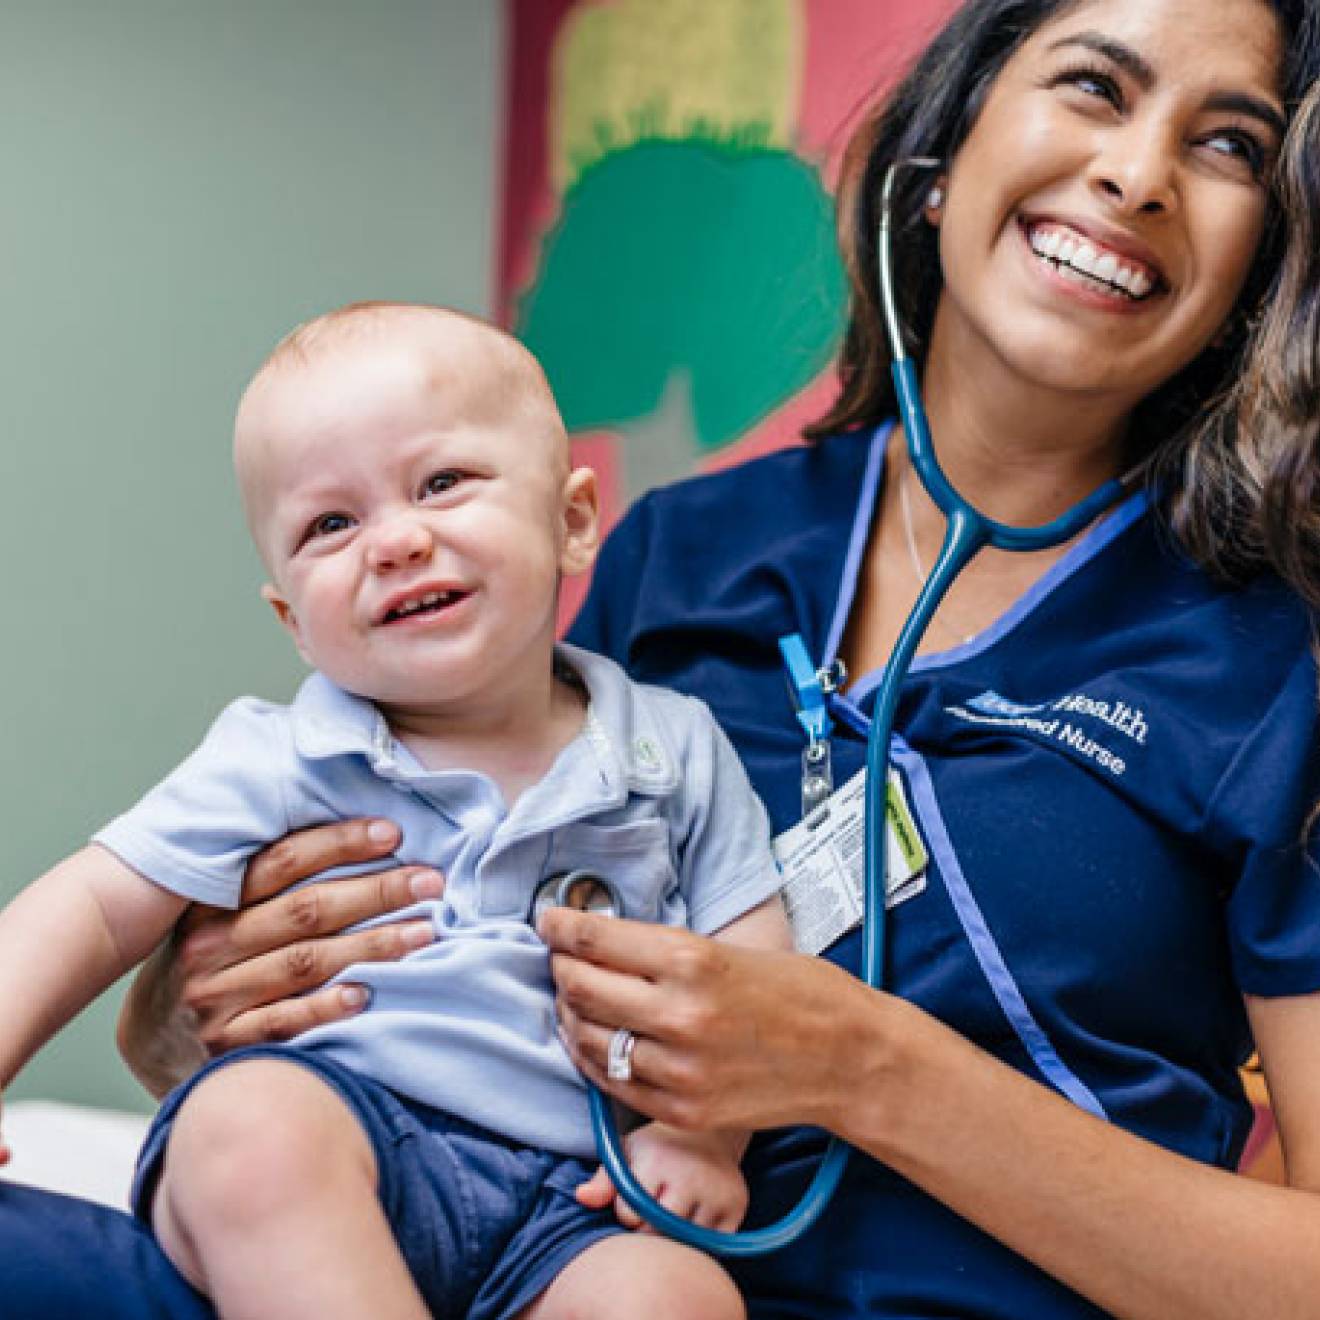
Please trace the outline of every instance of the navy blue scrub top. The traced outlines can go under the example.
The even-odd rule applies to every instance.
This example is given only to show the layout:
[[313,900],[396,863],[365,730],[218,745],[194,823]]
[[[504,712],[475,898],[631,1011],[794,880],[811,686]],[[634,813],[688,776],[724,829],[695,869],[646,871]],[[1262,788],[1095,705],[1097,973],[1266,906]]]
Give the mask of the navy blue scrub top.
[[[1286,588],[1268,577],[1236,591],[1216,585],[1170,546],[1138,494],[1098,523],[996,624],[960,648],[919,658],[902,692],[893,747],[932,860],[925,890],[890,913],[888,986],[1014,1067],[1042,1077],[1022,1041],[1026,1029],[1120,1126],[1205,1163],[1234,1167],[1252,1121],[1236,1072],[1251,1047],[1241,995],[1279,996],[1320,989],[1320,870],[1300,845],[1303,823],[1320,794],[1317,683],[1305,610]],[[881,482],[888,427],[835,437],[649,494],[637,503],[608,540],[571,640],[617,658],[634,676],[704,698],[734,742],[779,833],[799,819],[801,733],[790,704],[776,639],[799,631],[818,664],[832,661],[841,643]],[[754,1316],[1074,1317],[1097,1311],[876,1162],[858,1156],[827,1220],[791,1250],[737,1267]],[[761,1138],[749,1158],[756,1217],[771,1215],[793,1200],[820,1147],[819,1135],[798,1131]],[[836,784],[864,765],[864,723],[878,675],[853,676],[833,739]],[[825,955],[856,973],[860,947],[855,931]],[[979,918],[1002,964],[979,959],[967,931]],[[1019,996],[1016,1025],[990,980],[1002,970]]]

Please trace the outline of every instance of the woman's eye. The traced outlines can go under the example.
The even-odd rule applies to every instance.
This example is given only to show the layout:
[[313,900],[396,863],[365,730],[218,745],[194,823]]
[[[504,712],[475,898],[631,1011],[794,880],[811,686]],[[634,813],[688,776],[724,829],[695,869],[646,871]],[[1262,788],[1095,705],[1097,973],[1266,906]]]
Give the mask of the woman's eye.
[[1089,66],[1084,66],[1064,70],[1054,78],[1054,86],[1067,86],[1075,89],[1087,97],[1101,100],[1116,108],[1121,108],[1123,103],[1122,91],[1116,79],[1107,71]]
[[1267,164],[1267,150],[1251,133],[1241,130],[1220,130],[1202,140],[1214,152],[1231,160],[1240,161],[1256,179],[1264,175]]
[[424,484],[422,492],[424,497],[443,494],[455,487],[462,479],[462,474],[456,470],[446,469],[437,472],[430,476]]
[[307,531],[307,539],[332,536],[348,529],[353,525],[353,519],[348,515],[340,513],[328,513],[318,517],[309,524]]

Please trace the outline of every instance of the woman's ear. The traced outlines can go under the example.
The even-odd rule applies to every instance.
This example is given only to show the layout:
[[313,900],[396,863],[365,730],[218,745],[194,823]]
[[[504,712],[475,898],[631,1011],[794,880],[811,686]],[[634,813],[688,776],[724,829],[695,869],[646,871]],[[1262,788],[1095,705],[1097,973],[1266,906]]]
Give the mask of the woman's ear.
[[312,663],[305,649],[299,624],[290,603],[278,591],[272,583],[265,583],[261,589],[261,596],[272,608],[279,622],[291,636],[301,657],[310,664]]
[[593,563],[600,544],[599,498],[596,474],[590,467],[580,467],[572,470],[564,483],[562,499],[563,541],[560,556],[560,571],[567,576],[578,575],[588,570]]

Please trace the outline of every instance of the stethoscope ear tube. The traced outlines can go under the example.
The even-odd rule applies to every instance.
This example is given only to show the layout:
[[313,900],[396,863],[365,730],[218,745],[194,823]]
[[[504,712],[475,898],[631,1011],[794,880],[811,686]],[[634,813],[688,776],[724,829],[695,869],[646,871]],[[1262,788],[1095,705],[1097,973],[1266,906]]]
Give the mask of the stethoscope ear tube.
[[[1109,481],[1055,520],[1035,527],[1014,527],[985,517],[950,484],[938,464],[920,391],[916,363],[905,355],[895,300],[890,232],[895,176],[902,166],[937,167],[940,162],[922,157],[891,164],[882,191],[878,252],[882,304],[893,353],[892,377],[911,462],[928,494],[945,515],[946,528],[941,550],[895,645],[877,689],[867,744],[864,828],[865,878],[862,979],[871,989],[884,990],[885,976],[887,862],[885,832],[890,742],[900,689],[932,618],[959,573],[979,550],[988,545],[1008,551],[1032,551],[1060,545],[1074,537],[1127,493],[1132,476]],[[845,1172],[850,1147],[833,1137],[813,1179],[796,1206],[776,1223],[759,1229],[729,1233],[703,1228],[663,1208],[637,1181],[626,1161],[609,1100],[588,1082],[588,1100],[600,1158],[622,1199],[649,1223],[679,1241],[720,1257],[747,1257],[768,1253],[790,1244],[817,1223]]]
[[[887,869],[885,831],[889,744],[899,691],[921,638],[954,577],[985,542],[980,522],[956,516],[949,518],[943,548],[903,630],[881,680],[868,739],[864,826],[866,887],[863,938],[863,981],[878,990],[884,985]],[[840,1138],[832,1138],[809,1186],[794,1207],[777,1222],[754,1230],[723,1232],[696,1225],[661,1206],[636,1179],[626,1161],[610,1103],[594,1085],[588,1083],[588,1099],[599,1157],[623,1200],[654,1227],[681,1242],[714,1255],[732,1258],[756,1256],[784,1248],[815,1225],[839,1186],[851,1149]]]
[[910,460],[926,492],[949,520],[958,515],[978,525],[983,543],[1007,551],[1027,552],[1055,547],[1077,535],[1126,494],[1131,478],[1112,478],[1053,521],[1030,527],[1012,526],[987,517],[968,502],[948,480],[938,462],[920,392],[916,364],[910,357],[894,361],[891,367],[899,413],[904,428]]

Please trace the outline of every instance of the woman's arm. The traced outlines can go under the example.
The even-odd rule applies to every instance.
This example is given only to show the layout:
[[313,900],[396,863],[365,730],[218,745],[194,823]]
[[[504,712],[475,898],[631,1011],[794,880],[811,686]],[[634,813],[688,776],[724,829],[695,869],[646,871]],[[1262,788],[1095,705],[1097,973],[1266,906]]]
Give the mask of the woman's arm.
[[[1248,1003],[1275,1102],[1292,1185],[1275,1188],[1200,1165],[1095,1119],[1044,1086],[1002,1064],[911,1004],[872,990],[825,961],[716,944],[685,933],[556,910],[544,917],[541,931],[553,949],[565,1038],[587,1075],[626,1104],[679,1127],[822,1125],[869,1153],[1111,1313],[1154,1320],[1314,1316],[1320,1291],[1320,996]],[[623,1024],[637,1032],[633,1082],[621,1085],[605,1079],[603,1061],[610,1032]]]
[[287,1039],[315,1025],[348,1017],[366,1005],[363,987],[324,983],[352,963],[395,960],[434,938],[429,922],[410,921],[342,934],[348,926],[443,893],[443,880],[436,872],[416,866],[396,867],[356,877],[341,877],[286,893],[290,886],[332,867],[367,863],[389,855],[398,843],[398,828],[388,821],[350,821],[298,831],[255,855],[244,881],[244,907],[237,913],[191,908],[175,935],[154,953],[132,984],[120,1017],[117,1042],[129,1067],[148,1090],[159,1097],[192,1073],[206,1058],[251,1042]]

